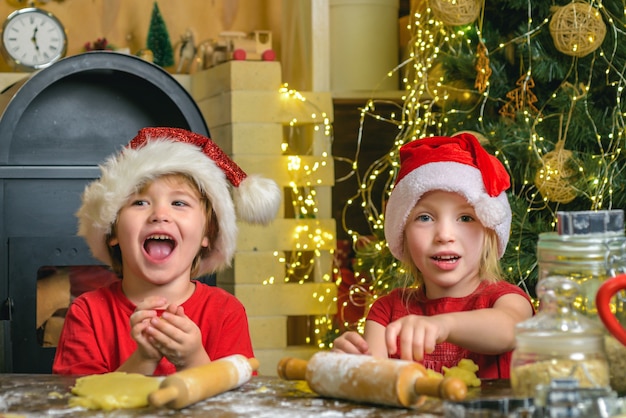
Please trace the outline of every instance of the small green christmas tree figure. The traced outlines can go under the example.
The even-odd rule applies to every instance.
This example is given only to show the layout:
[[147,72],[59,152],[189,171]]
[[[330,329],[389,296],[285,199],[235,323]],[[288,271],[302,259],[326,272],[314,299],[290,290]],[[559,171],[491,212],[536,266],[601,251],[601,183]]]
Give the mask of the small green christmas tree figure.
[[147,48],[152,51],[154,58],[154,64],[164,67],[168,67],[174,65],[173,47],[172,47],[168,31],[156,1],[155,0],[147,37]]

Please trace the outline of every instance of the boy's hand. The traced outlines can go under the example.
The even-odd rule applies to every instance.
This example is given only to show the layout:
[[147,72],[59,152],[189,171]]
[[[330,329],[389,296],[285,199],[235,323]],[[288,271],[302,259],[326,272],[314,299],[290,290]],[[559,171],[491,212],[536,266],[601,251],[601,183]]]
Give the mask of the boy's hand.
[[368,345],[364,338],[358,333],[354,331],[348,331],[343,334],[334,340],[334,345],[332,351],[345,353],[350,354],[370,354]]
[[152,345],[160,354],[164,356],[179,370],[208,363],[210,360],[202,344],[201,332],[197,325],[185,315],[184,310],[181,306],[174,305],[170,305],[160,317],[151,318],[149,326],[146,330],[148,338]]
[[167,304],[167,300],[159,297],[149,297],[137,305],[136,309],[130,318],[131,332],[131,336],[137,344],[137,350],[142,359],[148,359],[158,362],[164,356],[152,345],[149,335],[145,332],[149,326],[152,319],[158,318],[157,309],[163,309]]

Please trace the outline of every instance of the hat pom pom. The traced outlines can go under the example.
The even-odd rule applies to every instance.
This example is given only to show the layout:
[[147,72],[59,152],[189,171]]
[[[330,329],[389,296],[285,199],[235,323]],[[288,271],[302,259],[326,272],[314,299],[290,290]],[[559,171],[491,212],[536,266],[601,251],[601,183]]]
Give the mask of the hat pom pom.
[[497,199],[485,195],[479,197],[474,203],[475,210],[482,223],[487,227],[493,229],[507,218],[507,211],[505,206]]
[[238,217],[243,220],[252,223],[265,225],[271,222],[277,214],[281,200],[281,193],[277,184],[272,180],[255,175],[250,175],[243,180],[238,187],[234,190],[233,197]]

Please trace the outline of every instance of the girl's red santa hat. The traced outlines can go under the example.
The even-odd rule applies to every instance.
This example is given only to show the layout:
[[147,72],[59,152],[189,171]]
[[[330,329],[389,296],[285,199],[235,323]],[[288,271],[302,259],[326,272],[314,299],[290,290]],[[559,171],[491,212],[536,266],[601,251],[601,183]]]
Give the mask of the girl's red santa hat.
[[146,183],[166,174],[183,174],[194,180],[200,189],[209,199],[217,218],[219,231],[210,253],[202,260],[200,274],[210,273],[229,266],[235,251],[237,232],[236,217],[250,223],[267,224],[276,216],[281,200],[281,193],[277,184],[272,180],[253,175],[249,176],[210,139],[202,135],[179,128],[155,127],[141,129],[136,137],[118,154],[111,157],[101,166],[101,177],[86,186],[82,199],[82,205],[77,213],[79,224],[78,234],[86,239],[94,257],[110,266],[111,260],[107,247],[106,238],[111,232],[119,211],[130,196]]
[[468,133],[463,133],[450,137],[431,137],[412,141],[400,147],[400,160],[401,164],[395,184],[386,207],[384,230],[387,243],[392,254],[399,260],[403,260],[404,242],[404,230],[408,216],[421,197],[427,192],[437,190],[460,193],[473,207],[480,222],[486,227],[495,230],[498,240],[499,258],[504,254],[509,238],[512,215],[506,191],[510,186],[509,175],[501,162],[482,147],[476,137]]

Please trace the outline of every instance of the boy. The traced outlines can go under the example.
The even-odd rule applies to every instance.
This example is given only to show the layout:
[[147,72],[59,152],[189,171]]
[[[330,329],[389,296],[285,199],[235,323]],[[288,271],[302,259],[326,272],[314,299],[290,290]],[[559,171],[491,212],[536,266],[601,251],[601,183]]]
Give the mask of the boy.
[[[280,200],[280,189],[272,180],[247,175],[207,137],[178,128],[144,128],[121,153],[110,158],[101,168],[102,176],[86,187],[78,214],[80,235],[85,238],[94,256],[111,267],[121,280],[80,296],[70,305],[55,357],[53,374],[92,374],[118,371],[163,375],[208,363],[212,360],[234,354],[253,357],[245,309],[239,301],[224,290],[206,285],[192,278],[217,271],[229,265],[235,250],[237,229],[235,212],[247,222],[268,224],[276,214]],[[233,198],[228,183],[233,186]]]

